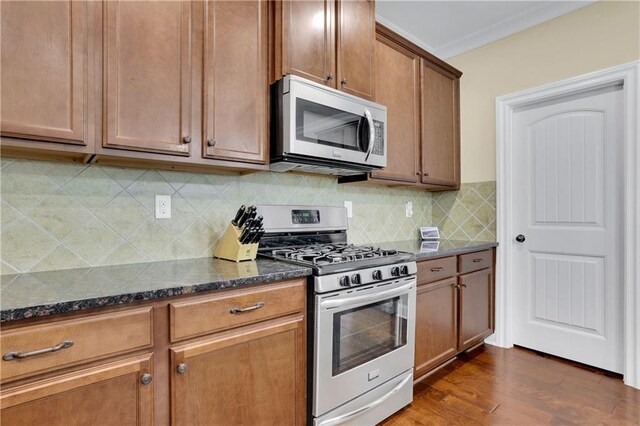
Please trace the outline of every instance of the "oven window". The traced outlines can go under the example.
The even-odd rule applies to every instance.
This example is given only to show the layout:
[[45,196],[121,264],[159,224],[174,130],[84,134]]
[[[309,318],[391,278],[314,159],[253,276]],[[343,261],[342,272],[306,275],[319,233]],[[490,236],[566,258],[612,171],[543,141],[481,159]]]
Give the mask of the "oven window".
[[364,117],[303,99],[296,98],[296,139],[309,142],[357,151],[365,151],[361,146],[361,138],[368,138],[368,128],[365,124]]
[[370,361],[407,344],[407,319],[402,315],[403,307],[400,296],[395,298],[360,307],[335,313],[333,317],[333,360],[332,364],[333,376],[337,375]]

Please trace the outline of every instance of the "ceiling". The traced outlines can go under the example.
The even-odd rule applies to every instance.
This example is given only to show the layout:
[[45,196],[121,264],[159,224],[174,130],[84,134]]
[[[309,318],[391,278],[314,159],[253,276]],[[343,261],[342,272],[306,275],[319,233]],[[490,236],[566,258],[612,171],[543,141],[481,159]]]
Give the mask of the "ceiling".
[[474,0],[470,1],[390,0],[377,0],[376,5],[377,21],[424,48],[439,57],[446,59],[489,43],[578,9],[594,2],[595,0],[566,1],[558,0],[536,1],[490,1]]

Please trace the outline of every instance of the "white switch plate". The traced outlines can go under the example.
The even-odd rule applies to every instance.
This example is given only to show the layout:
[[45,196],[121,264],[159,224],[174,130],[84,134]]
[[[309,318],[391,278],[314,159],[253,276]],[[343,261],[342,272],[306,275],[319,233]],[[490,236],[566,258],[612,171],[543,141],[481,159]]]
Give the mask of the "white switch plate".
[[353,208],[352,201],[344,201],[344,206],[347,210],[347,216],[348,218],[352,218],[353,216]]
[[171,195],[155,195],[155,219],[171,219]]
[[410,201],[406,203],[405,210],[406,216],[407,218],[411,218],[413,215],[413,209],[412,202]]

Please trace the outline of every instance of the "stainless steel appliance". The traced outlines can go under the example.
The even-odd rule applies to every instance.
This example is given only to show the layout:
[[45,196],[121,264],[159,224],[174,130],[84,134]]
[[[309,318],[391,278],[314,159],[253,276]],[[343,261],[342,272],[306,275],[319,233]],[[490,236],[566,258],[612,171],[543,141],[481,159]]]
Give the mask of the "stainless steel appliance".
[[386,129],[386,107],[307,80],[296,76],[289,75],[271,85],[271,171],[289,171],[293,170],[346,176],[360,174],[385,167],[387,163]]
[[416,294],[416,264],[413,255],[393,250],[347,244],[347,216],[344,207],[275,206],[258,206],[258,214],[263,216],[264,235],[261,240],[260,256],[308,266],[314,270],[309,283],[309,335],[310,339],[309,378],[309,423],[325,426],[343,424],[374,425],[412,401]]

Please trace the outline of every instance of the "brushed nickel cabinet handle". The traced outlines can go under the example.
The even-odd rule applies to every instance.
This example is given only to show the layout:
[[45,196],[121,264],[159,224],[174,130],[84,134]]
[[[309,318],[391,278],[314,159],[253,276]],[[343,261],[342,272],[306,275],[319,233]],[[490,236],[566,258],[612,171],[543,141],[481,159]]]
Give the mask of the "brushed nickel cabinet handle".
[[444,270],[444,267],[434,267],[430,269],[432,270],[430,271],[435,272],[440,272]]
[[52,347],[33,351],[29,352],[8,352],[3,355],[3,360],[10,361],[16,359],[22,359],[43,354],[48,353],[56,352],[63,349],[69,348],[73,346],[74,342],[70,340],[66,340]]
[[343,85],[347,85],[347,80],[348,79],[344,78],[341,80],[341,84]]
[[186,364],[184,363],[180,363],[179,365],[178,363],[177,369],[176,367],[178,373],[181,374],[185,374],[188,368]]
[[256,310],[261,308],[265,306],[265,302],[259,302],[255,304],[255,305],[243,308],[235,307],[234,307],[230,309],[230,313],[233,314],[242,313]]
[[474,258],[473,261],[473,263],[480,263],[484,261],[484,259],[480,258]]
[[140,380],[141,384],[146,385],[150,384],[152,382],[153,378],[151,374],[147,373],[146,373],[142,375]]
[[216,143],[217,142],[213,139],[208,139],[207,141],[207,145],[210,147],[215,147]]
[[187,135],[183,137],[183,143],[188,144],[192,142],[192,141],[191,137]]
[[326,78],[327,81],[333,80],[334,77],[333,73],[329,73]]

